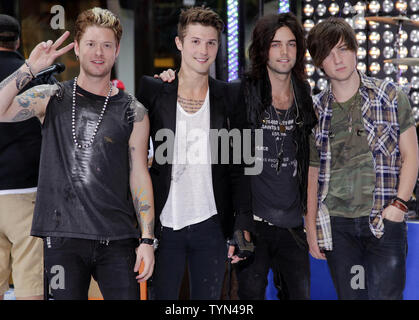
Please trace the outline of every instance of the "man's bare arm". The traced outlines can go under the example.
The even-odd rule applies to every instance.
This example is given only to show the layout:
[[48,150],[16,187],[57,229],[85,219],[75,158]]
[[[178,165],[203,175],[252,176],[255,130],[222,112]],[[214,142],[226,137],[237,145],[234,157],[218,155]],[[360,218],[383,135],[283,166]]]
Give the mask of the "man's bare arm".
[[[130,182],[131,191],[136,214],[141,231],[141,238],[154,238],[154,226],[155,222],[154,213],[154,201],[153,190],[150,176],[148,170],[148,161],[149,119],[145,108],[135,99],[131,105],[131,115],[127,120],[133,122],[133,128],[129,142]],[[152,246],[148,244],[142,244],[136,249],[137,259],[134,268],[134,272],[139,272],[141,263],[144,263],[144,269],[136,278],[139,283],[147,280],[151,276],[154,269],[154,250]]]
[[51,85],[46,84],[34,87],[15,97],[7,110],[7,112],[0,117],[0,122],[16,122],[23,121],[35,116],[39,118],[43,122],[46,107],[50,99],[50,97],[58,93],[60,89],[57,84]]
[[57,48],[70,36],[68,30],[54,43],[50,40],[40,43],[34,48],[25,64],[12,74],[0,83],[0,122],[7,122],[22,121],[34,116],[38,116],[42,120],[45,109],[49,99],[45,99],[52,88],[47,88],[43,87],[43,92],[41,96],[39,90],[30,90],[17,97],[18,93],[32,80],[33,76],[43,69],[51,65],[55,59],[73,48],[74,42],[60,49]]

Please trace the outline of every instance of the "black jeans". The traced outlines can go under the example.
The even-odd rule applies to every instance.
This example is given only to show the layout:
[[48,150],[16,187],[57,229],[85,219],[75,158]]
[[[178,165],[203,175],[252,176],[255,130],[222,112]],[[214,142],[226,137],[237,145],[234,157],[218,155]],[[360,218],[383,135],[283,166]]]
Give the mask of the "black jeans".
[[91,280],[91,275],[98,283],[99,287],[104,299],[110,299],[139,300],[139,285],[135,278],[137,274],[133,271],[135,266],[136,258],[135,248],[138,246],[138,239],[131,239],[111,241],[107,243],[102,241],[68,238],[48,237],[44,239],[44,260],[45,276],[46,282],[49,286],[54,300],[84,300],[88,299],[88,291]]
[[267,276],[270,268],[272,269],[274,277],[274,283],[278,291],[278,298],[283,300],[296,299],[310,299],[310,266],[308,248],[306,237],[303,226],[297,228],[289,229],[269,225],[264,222],[255,221],[255,233],[252,235],[255,246],[255,255],[250,259],[238,263],[235,267],[238,280],[238,294],[240,299],[245,300],[264,300],[267,284]]
[[384,235],[379,239],[374,236],[370,230],[368,222],[369,217],[353,218],[331,217],[331,224],[333,244],[333,251],[326,251],[327,261],[333,282],[339,299],[402,299],[406,276],[407,236],[407,226],[405,222],[394,222],[384,219]]
[[156,252],[156,260],[155,269],[152,281],[152,286],[153,298],[157,300],[177,300],[179,296],[181,284],[185,270],[185,263],[188,262],[190,297],[191,300],[220,300],[225,271],[225,265],[227,258],[227,245],[222,233],[221,226],[216,215],[202,222],[191,225],[179,230],[175,231],[171,228],[163,227],[161,232],[159,246]]

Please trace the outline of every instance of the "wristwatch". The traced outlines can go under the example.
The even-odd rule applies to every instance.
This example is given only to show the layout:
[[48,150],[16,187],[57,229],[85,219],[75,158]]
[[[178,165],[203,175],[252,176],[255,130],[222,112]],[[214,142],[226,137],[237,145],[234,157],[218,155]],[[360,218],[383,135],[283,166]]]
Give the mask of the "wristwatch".
[[156,238],[153,239],[149,238],[141,238],[140,240],[140,244],[145,243],[143,244],[152,245],[154,249],[155,250],[156,250],[158,246],[158,239]]

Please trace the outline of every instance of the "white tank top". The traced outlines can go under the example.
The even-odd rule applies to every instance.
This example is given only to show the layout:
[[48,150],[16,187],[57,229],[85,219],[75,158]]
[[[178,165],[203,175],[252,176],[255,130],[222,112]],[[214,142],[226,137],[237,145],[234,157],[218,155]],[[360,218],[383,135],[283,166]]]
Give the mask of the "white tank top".
[[168,198],[160,216],[160,220],[163,226],[172,228],[178,230],[190,225],[201,222],[216,214],[217,214],[213,191],[211,168],[211,154],[209,136],[210,128],[209,89],[208,89],[204,103],[198,111],[193,114],[188,114],[177,102],[176,129],[172,169],[171,183]]

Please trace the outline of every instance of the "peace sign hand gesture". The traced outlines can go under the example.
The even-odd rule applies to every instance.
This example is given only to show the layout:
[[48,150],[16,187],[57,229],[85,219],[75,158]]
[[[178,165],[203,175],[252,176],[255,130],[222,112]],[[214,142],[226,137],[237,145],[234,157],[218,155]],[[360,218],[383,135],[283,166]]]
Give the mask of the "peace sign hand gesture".
[[58,49],[62,44],[69,36],[71,32],[66,31],[63,35],[54,42],[51,40],[44,42],[39,43],[32,51],[27,61],[31,68],[32,73],[35,75],[40,71],[52,65],[55,59],[71,50],[74,46],[74,42],[73,42],[62,48]]

